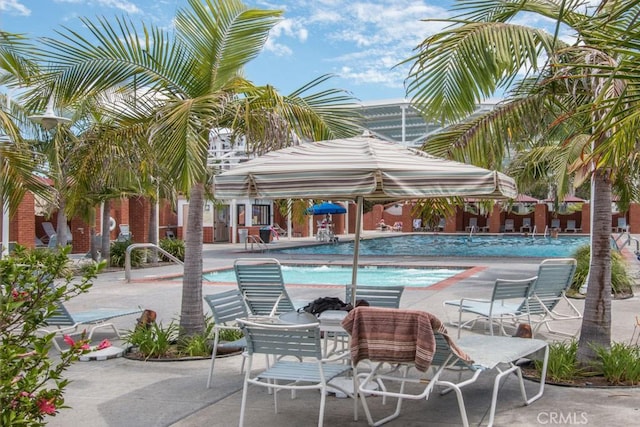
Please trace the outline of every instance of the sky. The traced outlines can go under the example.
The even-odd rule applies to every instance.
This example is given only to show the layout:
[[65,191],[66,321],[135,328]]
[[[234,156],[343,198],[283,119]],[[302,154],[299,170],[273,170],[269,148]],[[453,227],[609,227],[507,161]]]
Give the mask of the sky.
[[[362,101],[371,101],[405,98],[404,82],[409,67],[394,67],[411,55],[414,48],[427,36],[439,30],[441,25],[419,21],[426,18],[442,18],[450,15],[447,9],[451,2],[444,0],[244,0],[249,7],[284,10],[283,19],[271,32],[263,52],[246,67],[246,76],[257,84],[271,84],[285,95],[323,74],[335,75],[325,87],[343,88]],[[110,19],[117,16],[127,15],[135,22],[143,21],[169,29],[177,9],[187,6],[187,0],[0,0],[0,29],[14,33],[24,33],[30,37],[55,36],[55,31],[63,26],[82,31],[79,17]]]
[[[450,10],[453,0],[245,0],[245,4],[255,8],[284,10],[283,19],[271,31],[263,52],[246,67],[245,75],[257,85],[270,84],[286,95],[322,75],[329,74],[334,76],[324,87],[344,89],[363,102],[407,98],[403,83],[408,74],[409,64],[397,66],[412,55],[416,46],[428,36],[442,30],[443,23],[423,21],[427,19],[441,19],[454,16]],[[108,20],[125,15],[136,23],[143,22],[170,29],[177,9],[187,7],[187,0],[0,0],[0,30],[25,34],[30,37],[56,37],[55,30],[61,30],[63,26],[83,33],[80,17],[95,19],[102,16]],[[521,18],[522,23],[529,26],[548,27],[549,23],[530,16]]]

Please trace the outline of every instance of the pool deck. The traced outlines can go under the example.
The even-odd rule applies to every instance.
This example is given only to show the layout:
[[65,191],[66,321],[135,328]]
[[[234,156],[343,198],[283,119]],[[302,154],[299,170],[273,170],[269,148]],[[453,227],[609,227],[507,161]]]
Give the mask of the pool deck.
[[[134,426],[226,426],[238,424],[243,375],[239,373],[241,356],[217,359],[213,388],[205,389],[210,360],[198,360],[179,362],[142,362],[121,358],[98,361],[78,362],[69,368],[64,376],[72,380],[65,393],[66,402],[70,407],[48,421],[49,427],[88,425],[95,427]],[[515,377],[508,376],[500,390],[495,426],[584,425],[634,425],[640,412],[640,388],[573,388],[547,385],[541,399],[528,406],[523,406]],[[430,311],[445,320],[442,301],[464,297],[487,297],[496,278],[523,278],[535,274],[540,259],[503,258],[497,259],[432,258],[403,256],[399,257],[363,257],[360,264],[470,267],[466,274],[428,288],[406,288],[401,301],[401,307]],[[156,310],[159,321],[166,325],[180,314],[181,280],[164,278],[182,274],[181,266],[168,265],[132,271],[132,283],[126,283],[123,271],[104,273],[99,276],[89,293],[81,295],[65,304],[72,311],[89,310],[96,307],[140,307]],[[319,401],[315,392],[300,392],[294,401],[282,394],[279,414],[274,414],[272,397],[263,390],[252,388],[245,426],[311,426],[317,424]],[[456,426],[461,424],[454,395],[432,395],[428,401],[408,401],[399,419],[386,424],[390,426]],[[351,256],[296,256],[276,253],[246,253],[243,244],[215,244],[204,246],[203,263],[205,270],[228,268],[240,257],[274,257],[285,263],[350,264]],[[481,375],[478,382],[467,387],[463,392],[471,425],[487,425],[493,375]],[[635,316],[640,314],[639,296],[612,302],[613,341],[629,341],[634,328]],[[358,422],[352,420],[353,401],[332,396],[327,399],[325,425],[361,426],[368,425],[362,411]],[[321,296],[344,297],[342,286],[287,286],[292,298],[301,305]],[[215,293],[234,288],[236,284],[217,284],[203,283],[203,294]],[[115,319],[116,326],[129,331],[135,324],[135,315]],[[284,239],[272,244],[276,248],[294,244],[312,244],[313,239]],[[579,323],[566,322],[560,329],[569,331],[578,329]],[[392,403],[374,408],[375,413],[391,409]],[[633,264],[635,278],[640,263]],[[573,301],[582,309],[582,299]],[[534,388],[536,383],[528,382],[528,387]],[[540,338],[555,339],[541,334]],[[96,333],[96,341],[102,337]]]

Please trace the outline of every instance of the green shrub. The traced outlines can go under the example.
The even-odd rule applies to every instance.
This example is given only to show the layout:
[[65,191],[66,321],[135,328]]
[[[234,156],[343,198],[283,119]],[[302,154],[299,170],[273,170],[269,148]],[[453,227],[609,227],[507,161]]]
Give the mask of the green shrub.
[[154,358],[168,358],[174,356],[176,352],[176,348],[175,343],[178,337],[179,327],[172,321],[167,327],[163,327],[162,323],[151,323],[145,327],[138,327],[126,335],[125,342],[132,345],[145,359]]
[[[631,294],[633,281],[627,272],[625,261],[619,252],[612,251],[611,256],[611,282],[613,294]],[[588,244],[579,248],[574,252],[573,256],[577,261],[577,267],[571,287],[571,291],[577,293],[585,282],[589,271],[590,247]]]
[[[154,323],[146,327],[137,328],[126,335],[125,341],[134,347],[139,356],[147,360],[151,357],[155,359],[187,357],[209,357],[212,352],[213,329],[214,323],[211,317],[206,317],[205,322],[205,328],[202,333],[194,335],[181,335],[179,327],[173,320],[167,327],[163,327],[161,323]],[[234,341],[242,337],[242,333],[238,330],[220,330],[220,341]]]
[[75,339],[69,350],[50,358],[48,353],[52,346],[53,334],[42,335],[36,331],[44,327],[57,308],[56,303],[66,301],[89,290],[93,279],[104,264],[96,264],[86,270],[82,278],[74,278],[69,267],[68,254],[71,247],[63,248],[58,251],[34,251],[18,246],[11,256],[0,261],[0,426],[22,425],[37,426],[46,426],[46,417],[56,414],[64,405],[63,393],[69,381],[63,378],[63,373],[89,346],[84,339]]
[[205,328],[202,333],[188,336],[182,336],[179,340],[178,345],[178,349],[181,354],[192,357],[201,357],[210,356],[212,352],[211,339],[213,335],[213,330],[214,324],[211,317],[205,317]]
[[[568,382],[583,374],[577,363],[577,352],[578,344],[576,340],[568,342],[555,342],[550,344],[549,349],[549,355],[547,371],[547,378],[553,382]],[[536,368],[540,373],[542,365],[542,361],[535,361]]]
[[[110,249],[110,265],[124,268],[125,264],[126,250],[133,242],[130,240],[123,241],[116,241],[111,244]],[[142,265],[143,260],[145,256],[143,250],[133,250],[131,253],[131,267],[138,267]]]
[[161,248],[175,257],[184,262],[185,245],[183,240],[166,238],[160,240],[159,244],[160,248]]
[[640,383],[640,347],[623,343],[613,343],[610,349],[600,347],[596,347],[595,350],[600,359],[598,366],[602,374],[610,383],[615,385],[624,384],[636,385]]

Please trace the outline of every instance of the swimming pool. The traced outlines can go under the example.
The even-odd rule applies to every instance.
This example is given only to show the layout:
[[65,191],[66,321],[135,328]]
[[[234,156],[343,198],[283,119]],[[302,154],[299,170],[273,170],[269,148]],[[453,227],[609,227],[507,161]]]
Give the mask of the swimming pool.
[[[358,284],[362,285],[379,286],[392,285],[410,287],[427,287],[466,271],[464,268],[422,268],[367,266],[358,268]],[[351,283],[353,269],[349,266],[321,265],[282,265],[283,278],[286,284],[323,285],[345,285]],[[227,269],[203,274],[203,280],[215,282],[236,282],[236,277],[233,269]]]
[[[483,236],[475,235],[471,238],[467,235],[435,235],[410,234],[394,237],[385,237],[362,240],[360,244],[360,255],[384,256],[391,255],[483,257],[538,257],[542,258],[565,257],[571,257],[577,248],[589,244],[589,236],[561,236],[554,238],[540,236],[534,237],[498,235],[494,236]],[[321,255],[326,254],[353,255],[353,241],[336,244],[328,244],[273,250],[284,254],[308,254]]]

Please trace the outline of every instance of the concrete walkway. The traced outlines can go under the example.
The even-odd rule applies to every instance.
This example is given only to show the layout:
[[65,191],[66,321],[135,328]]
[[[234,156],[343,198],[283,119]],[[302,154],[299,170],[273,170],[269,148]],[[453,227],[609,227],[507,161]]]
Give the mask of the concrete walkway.
[[[70,407],[51,419],[48,426],[61,427],[88,425],[95,427],[137,426],[229,426],[238,424],[242,383],[240,372],[240,355],[217,359],[213,388],[205,388],[210,360],[174,362],[143,362],[120,358],[75,363],[64,375],[72,381],[65,393],[66,402]],[[509,376],[500,389],[495,426],[583,425],[634,425],[640,412],[640,388],[622,388],[586,389],[547,385],[541,399],[528,406],[523,406],[515,376]],[[361,263],[403,265],[475,267],[470,275],[442,286],[424,289],[406,289],[402,299],[402,307],[429,311],[445,319],[442,301],[464,297],[483,297],[488,295],[496,277],[523,278],[535,274],[540,259],[456,259],[400,257],[361,257]],[[180,315],[181,279],[162,279],[182,272],[180,266],[165,266],[133,271],[131,283],[125,283],[123,271],[101,274],[90,291],[66,304],[71,311],[88,310],[97,307],[140,307],[154,309],[164,326]],[[272,398],[264,389],[251,388],[245,426],[312,426],[317,424],[319,400],[316,392],[300,392],[293,401],[284,392],[279,399],[279,414],[274,414]],[[427,401],[407,401],[400,418],[386,425],[393,426],[456,426],[461,424],[455,395],[432,395]],[[314,257],[269,254],[246,254],[242,244],[205,245],[203,260],[205,270],[231,266],[235,258],[249,256],[277,257],[283,263],[294,262],[350,263],[350,258],[330,256]],[[471,425],[487,425],[493,374],[483,374],[478,382],[462,389]],[[613,333],[615,341],[628,341],[632,333],[636,315],[640,314],[639,296],[630,299],[613,301]],[[353,422],[353,400],[330,396],[326,403],[325,425],[363,426],[368,424],[361,409],[359,421]],[[305,303],[321,296],[343,296],[344,288],[334,286],[292,286],[287,287],[293,299]],[[235,284],[205,284],[202,293],[209,294],[234,288]],[[130,331],[135,326],[135,315],[116,319],[116,326]],[[382,405],[370,397],[377,418],[392,410],[393,403]],[[297,239],[295,243],[283,239],[275,245],[311,243],[311,240]],[[580,324],[567,322],[566,330],[577,330]],[[538,383],[527,381],[527,389],[532,393]],[[96,334],[95,343],[102,337]],[[582,300],[575,303],[582,308]]]

